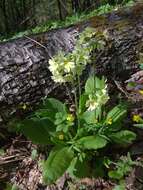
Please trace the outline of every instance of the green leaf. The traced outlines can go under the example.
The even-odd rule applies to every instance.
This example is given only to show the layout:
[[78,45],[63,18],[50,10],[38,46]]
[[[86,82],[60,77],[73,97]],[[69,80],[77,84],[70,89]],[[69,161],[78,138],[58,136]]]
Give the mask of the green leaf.
[[14,184],[13,186],[12,184],[12,189],[10,190],[18,190],[18,187]]
[[143,129],[143,123],[139,124],[136,124],[132,125],[138,128]]
[[86,159],[85,159],[82,161],[78,159],[80,158],[76,157],[72,160],[70,167],[68,168],[68,172],[72,178],[73,177],[82,178],[87,177],[91,177],[91,170],[90,165]]
[[101,79],[97,78],[99,77],[92,76],[88,78],[85,85],[85,93],[87,94],[91,94],[95,92],[97,91],[95,90],[99,90],[105,88],[105,81],[104,77]]
[[9,183],[7,183],[5,190],[18,190],[18,188],[14,183],[13,185]]
[[78,143],[85,149],[93,149],[95,150],[105,147],[107,143],[107,140],[104,138],[97,135],[95,136],[91,136],[83,137],[76,142]]
[[127,112],[126,106],[121,104],[120,104],[116,106],[112,109],[112,110],[108,112],[106,119],[106,121],[111,118],[112,118],[112,122],[116,122],[124,117],[125,117],[125,116]]
[[38,158],[38,153],[36,149],[33,149],[31,153],[31,156],[32,160],[36,160],[37,156]]
[[119,181],[119,185],[116,185],[113,190],[125,190],[126,188],[126,184],[124,179]]
[[106,174],[106,172],[104,164],[104,157],[100,158],[101,157],[97,157],[97,159],[96,157],[92,167],[94,168],[92,168],[93,170],[93,174],[94,178],[99,178],[99,177],[103,178]]
[[55,126],[49,119],[45,118],[40,118],[42,119],[36,118],[32,118],[34,119],[27,119],[22,122],[20,126],[20,131],[27,137],[35,143],[41,144],[45,145],[50,143],[50,133],[55,131]]
[[56,113],[57,112],[67,113],[66,112],[66,106],[60,101],[54,98],[49,98],[45,100],[43,104],[43,107],[47,109]]
[[81,117],[81,119],[82,119],[88,124],[98,123],[97,122],[95,112],[96,111],[87,111],[83,113]]
[[118,104],[120,105],[115,106],[112,110],[108,112],[105,122],[105,124],[108,124],[108,121],[111,120],[112,124],[110,124],[109,130],[115,130],[113,131],[119,130],[117,129],[121,126],[123,118],[126,116],[127,112],[126,106],[122,104]]
[[86,94],[82,94],[80,97],[79,102],[79,113],[81,114],[85,111],[86,105],[85,107],[86,103],[86,100],[87,102],[88,96]]
[[43,165],[43,177],[44,181],[46,184],[50,184],[54,182],[60,177],[61,177],[68,168],[69,167],[72,160],[74,156],[74,154],[72,150],[67,147],[59,147],[55,148],[51,151],[49,156],[48,158]]
[[143,69],[143,63],[140,63],[139,66],[142,71]]
[[58,100],[54,98],[49,98],[45,100],[44,100],[43,104],[39,107],[41,108],[35,112],[34,116],[35,118],[35,116],[39,118],[39,117],[41,118],[46,117],[53,122],[55,121],[55,116],[57,112],[59,112],[63,115],[64,113],[64,115],[68,112],[65,110],[67,110],[66,106],[61,102]]
[[119,144],[127,144],[132,143],[132,140],[133,142],[136,138],[136,134],[134,132],[127,130],[123,130],[115,133],[113,133],[107,136],[110,138],[115,142]]
[[120,180],[119,179],[123,178],[124,174],[122,171],[116,170],[118,171],[109,171],[108,174],[110,178],[116,179]]
[[34,115],[35,118],[35,116],[39,118],[43,118],[44,117],[45,118],[46,117],[53,122],[55,121],[55,112],[52,111],[48,109],[40,109],[36,111]]
[[115,186],[113,190],[125,190],[126,186],[125,188],[125,185],[118,185],[116,186]]

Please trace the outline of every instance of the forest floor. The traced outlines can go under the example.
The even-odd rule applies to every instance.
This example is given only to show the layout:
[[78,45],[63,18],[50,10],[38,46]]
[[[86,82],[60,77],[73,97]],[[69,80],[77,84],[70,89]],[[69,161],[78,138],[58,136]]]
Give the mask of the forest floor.
[[[42,174],[40,166],[40,162],[45,156],[44,151],[45,150],[41,151],[38,146],[34,145],[29,141],[26,140],[23,136],[19,135],[19,136],[12,137],[10,138],[8,143],[6,143],[3,147],[5,153],[0,156],[0,190],[9,189],[3,186],[7,183],[7,187],[11,184],[15,184],[15,189],[16,187],[20,190],[79,190],[77,189],[82,190],[86,189],[91,190],[95,189],[100,190],[110,190],[112,189],[114,185],[113,183],[109,181],[105,181],[102,179],[94,179],[84,178],[78,181],[72,179],[67,175],[69,174],[64,174],[57,182],[56,184],[49,186],[47,186],[43,185],[42,180]],[[37,150],[40,150],[40,152],[36,153],[33,152]]]
[[[32,144],[32,142],[25,139],[22,135],[18,135],[14,134],[14,135],[9,137],[9,139],[5,139],[2,148],[4,151],[0,156],[0,190],[58,190],[112,190],[115,185],[116,184],[108,180],[102,179],[101,178],[97,179],[84,178],[80,180],[71,179],[66,172],[54,185],[48,186],[44,185],[42,181],[42,173],[40,165],[42,159],[46,159],[45,149],[36,145]],[[127,183],[126,190],[143,190],[143,173],[141,167],[134,167],[131,172],[126,178],[126,185]],[[142,160],[143,150],[143,142],[132,145],[132,150],[137,154],[136,159],[138,160]]]

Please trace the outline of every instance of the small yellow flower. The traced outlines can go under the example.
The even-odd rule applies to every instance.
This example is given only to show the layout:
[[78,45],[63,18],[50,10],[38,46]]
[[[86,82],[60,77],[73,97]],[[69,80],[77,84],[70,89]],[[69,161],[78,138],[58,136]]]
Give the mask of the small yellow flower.
[[139,92],[142,96],[143,94],[143,90],[139,90]]
[[134,122],[138,122],[137,123],[141,121],[141,119],[140,115],[133,115],[132,121],[133,120]]
[[112,118],[110,118],[107,120],[107,124],[111,125],[112,123]]
[[64,140],[64,136],[65,135],[61,134],[57,137],[59,137],[59,140]]
[[73,122],[74,120],[74,116],[72,114],[68,114],[66,120],[67,118],[67,121]]

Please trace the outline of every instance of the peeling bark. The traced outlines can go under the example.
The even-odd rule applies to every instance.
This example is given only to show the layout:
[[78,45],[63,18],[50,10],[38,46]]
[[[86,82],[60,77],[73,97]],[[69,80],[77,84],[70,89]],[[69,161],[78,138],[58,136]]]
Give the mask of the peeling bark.
[[88,26],[95,27],[98,31],[102,31],[106,30],[109,36],[109,40],[104,50],[104,51],[99,52],[95,61],[93,61],[93,66],[96,65],[96,70],[98,74],[104,74],[119,80],[126,80],[130,75],[132,73],[138,70],[138,66],[137,62],[139,58],[139,53],[143,51],[143,4],[140,3],[131,7],[122,9],[109,14],[91,18],[85,22],[80,23],[76,25],[67,28],[54,30],[48,32],[30,36],[31,37],[24,37],[14,40],[8,42],[0,43],[0,116],[0,120],[7,121],[11,114],[15,112],[20,107],[18,106],[25,103],[29,105],[34,105],[40,101],[44,96],[50,95],[59,97],[65,90],[54,83],[51,79],[51,75],[48,69],[48,60],[60,50],[68,52],[73,50],[76,39],[81,31]]

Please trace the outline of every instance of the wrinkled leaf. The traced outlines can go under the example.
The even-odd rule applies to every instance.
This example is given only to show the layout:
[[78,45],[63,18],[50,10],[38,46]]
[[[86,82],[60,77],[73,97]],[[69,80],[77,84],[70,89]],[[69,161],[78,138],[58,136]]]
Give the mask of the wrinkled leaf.
[[91,177],[91,172],[90,163],[86,160],[88,159],[85,159],[82,161],[78,159],[80,158],[76,157],[72,160],[70,168],[69,167],[68,171],[70,175],[78,178]]
[[109,137],[110,139],[119,144],[127,144],[132,143],[132,140],[133,142],[136,138],[136,134],[134,132],[128,130],[124,130],[114,133],[110,134]]
[[54,125],[50,120],[46,118],[42,118],[40,119],[35,118],[33,119],[28,119],[24,120],[20,126],[20,131],[27,137],[35,143],[41,144],[45,145],[50,143],[50,138],[49,140],[50,134],[50,133],[54,131],[55,130],[55,126]]
[[126,116],[127,110],[125,106],[125,105],[120,104],[116,106],[112,109],[112,110],[108,112],[106,119],[106,123],[109,119],[112,119],[112,123],[114,123],[120,120],[121,120]]
[[97,135],[93,136],[91,136],[83,137],[76,142],[78,143],[85,149],[93,149],[95,150],[105,147],[107,143],[107,140],[104,138]]
[[119,171],[109,171],[108,174],[110,178],[116,179],[120,180],[119,179],[123,178],[123,175],[124,177],[122,170],[121,172]]
[[88,124],[96,123],[97,121],[95,115],[95,111],[87,111],[83,113],[81,117],[81,119],[82,119]]
[[44,181],[46,184],[50,184],[54,182],[60,177],[61,177],[68,168],[69,167],[72,160],[74,156],[74,155],[73,151],[68,148],[70,147],[61,147],[57,148],[59,147],[55,148],[50,152],[50,154],[48,158],[43,165],[43,177]]
[[66,112],[66,108],[65,104],[64,104],[60,101],[54,98],[49,98],[45,100],[43,104],[44,108],[48,108],[47,109],[52,111],[56,113],[57,112],[67,113]]

